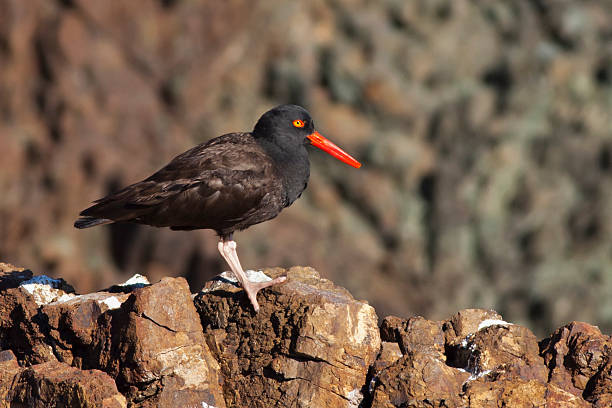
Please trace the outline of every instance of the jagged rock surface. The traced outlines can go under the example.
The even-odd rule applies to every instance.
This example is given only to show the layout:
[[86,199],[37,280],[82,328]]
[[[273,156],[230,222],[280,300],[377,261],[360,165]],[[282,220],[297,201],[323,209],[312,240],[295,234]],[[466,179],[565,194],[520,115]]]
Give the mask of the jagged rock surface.
[[[224,406],[218,373],[218,365],[209,351],[186,281],[182,278],[166,278],[152,285],[142,283],[116,287],[123,292],[100,292],[78,296],[73,294],[60,300],[39,304],[31,293],[24,289],[24,280],[19,284],[18,278],[24,272],[5,264],[0,264],[12,285],[0,293],[1,309],[0,349],[14,350],[23,365],[60,362],[82,369],[99,369],[109,374],[130,403],[137,407],[182,406],[207,404],[218,407]],[[36,288],[49,299],[58,299],[60,290],[49,284]],[[47,371],[43,370],[38,377],[45,378]]]
[[16,356],[9,350],[5,350],[0,353],[0,401],[5,403],[0,406],[25,406],[33,408],[64,407],[86,407],[123,408],[127,407],[126,398],[118,392],[116,385],[112,378],[105,373],[98,370],[81,370],[56,361],[38,364],[26,368],[19,365]]
[[[565,383],[556,379],[554,364],[546,347],[553,348],[553,339],[567,341],[567,327],[563,338],[564,328],[559,329],[550,339],[542,341],[540,346],[530,329],[503,321],[500,315],[493,311],[470,309],[461,311],[445,321],[429,321],[417,316],[406,320],[395,317],[386,317],[380,327],[383,341],[396,342],[404,355],[393,363],[375,371],[371,389],[372,407],[380,408],[403,407],[497,407],[501,406],[516,407],[556,406],[571,407],[589,407],[589,396],[572,390],[571,383],[577,379],[565,370],[567,377]],[[585,335],[584,340],[593,341],[590,356],[596,356],[592,366],[601,367],[606,361],[601,354],[608,353],[609,348],[602,343],[606,338],[595,327],[580,323],[572,323],[570,327],[578,325],[592,336]],[[589,370],[583,380],[595,382],[606,370]],[[605,401],[605,385],[597,393],[599,400]],[[567,348],[565,353],[556,359],[562,362],[567,353]]]
[[20,404],[32,408],[66,407],[84,407],[123,408],[127,407],[126,398],[118,392],[115,382],[108,374],[97,370],[81,370],[56,361],[34,365],[23,370],[13,382],[9,397],[14,405]]
[[582,322],[573,322],[558,329],[548,338],[541,341],[540,346],[546,364],[550,371],[550,382],[564,389],[593,403],[595,407],[612,407],[612,338],[602,334],[598,328]]
[[[205,331],[219,362],[225,379],[224,390],[228,405],[234,407],[250,406],[255,407],[284,406],[307,407],[357,407],[363,398],[362,394],[369,368],[375,361],[380,349],[380,340],[376,312],[368,304],[354,299],[346,290],[321,277],[311,268],[296,267],[286,271],[287,281],[260,294],[262,307],[258,314],[254,313],[240,290],[230,282],[213,281],[194,299]],[[268,275],[275,277],[285,273],[285,270],[265,270]]]
[[[444,321],[431,321],[419,316],[407,319],[391,316],[384,318],[380,327],[374,309],[363,301],[355,300],[348,291],[321,277],[313,268],[266,269],[268,276],[288,275],[286,283],[259,292],[260,313],[255,313],[243,292],[226,273],[209,282],[202,291],[192,296],[183,278],[165,278],[153,284],[140,277],[102,291],[78,296],[66,282],[33,275],[31,271],[0,263],[0,400],[8,407],[163,407],[337,407],[360,408],[425,407],[609,407],[612,401],[612,339],[587,323],[571,322],[539,342],[529,329],[504,321],[494,310],[464,309]],[[268,279],[260,272],[254,272],[250,279]]]

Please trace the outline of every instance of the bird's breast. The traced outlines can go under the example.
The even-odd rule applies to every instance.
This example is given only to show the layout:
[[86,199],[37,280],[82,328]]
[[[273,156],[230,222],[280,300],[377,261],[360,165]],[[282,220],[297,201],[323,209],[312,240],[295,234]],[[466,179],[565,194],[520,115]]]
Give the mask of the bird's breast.
[[306,189],[309,177],[309,165],[307,160],[306,163],[298,167],[294,167],[291,172],[286,172],[283,178],[283,184],[285,192],[285,199],[286,203],[285,207],[289,206],[302,195],[303,191]]

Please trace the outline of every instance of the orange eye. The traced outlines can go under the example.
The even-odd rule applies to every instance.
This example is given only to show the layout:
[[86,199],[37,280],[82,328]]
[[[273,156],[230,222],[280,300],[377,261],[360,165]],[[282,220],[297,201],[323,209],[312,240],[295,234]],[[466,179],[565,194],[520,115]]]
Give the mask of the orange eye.
[[294,120],[292,123],[294,127],[303,128],[305,125],[305,123],[301,120]]

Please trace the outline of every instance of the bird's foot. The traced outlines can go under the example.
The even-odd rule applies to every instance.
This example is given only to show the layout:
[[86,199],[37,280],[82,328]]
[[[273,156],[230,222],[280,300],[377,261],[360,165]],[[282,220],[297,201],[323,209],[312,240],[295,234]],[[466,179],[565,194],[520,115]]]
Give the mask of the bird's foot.
[[[258,312],[260,308],[256,298],[258,291],[267,287],[273,286],[282,283],[286,281],[286,276],[282,276],[274,279],[262,281],[256,281],[246,280],[243,284],[243,288],[247,295],[255,311]],[[247,275],[252,275],[248,273],[253,271],[247,271]],[[263,274],[263,272],[260,273]]]

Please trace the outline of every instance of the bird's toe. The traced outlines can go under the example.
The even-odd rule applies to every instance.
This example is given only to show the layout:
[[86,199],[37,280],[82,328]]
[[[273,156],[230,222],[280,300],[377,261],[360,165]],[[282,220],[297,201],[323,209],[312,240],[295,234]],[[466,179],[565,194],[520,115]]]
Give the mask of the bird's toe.
[[258,312],[260,307],[257,301],[257,293],[262,289],[282,283],[286,281],[286,276],[282,276],[271,280],[262,282],[250,282],[246,285],[245,285],[244,289],[255,311]]

